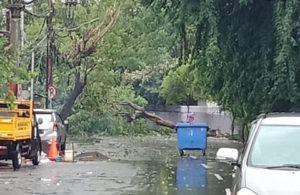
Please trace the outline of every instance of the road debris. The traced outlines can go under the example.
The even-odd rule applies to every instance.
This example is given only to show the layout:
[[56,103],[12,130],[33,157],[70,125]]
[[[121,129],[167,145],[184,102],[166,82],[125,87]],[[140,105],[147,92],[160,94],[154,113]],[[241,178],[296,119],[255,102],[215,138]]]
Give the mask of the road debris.
[[98,152],[86,152],[82,153],[76,156],[75,159],[79,161],[95,161],[108,160],[110,159],[106,156]]

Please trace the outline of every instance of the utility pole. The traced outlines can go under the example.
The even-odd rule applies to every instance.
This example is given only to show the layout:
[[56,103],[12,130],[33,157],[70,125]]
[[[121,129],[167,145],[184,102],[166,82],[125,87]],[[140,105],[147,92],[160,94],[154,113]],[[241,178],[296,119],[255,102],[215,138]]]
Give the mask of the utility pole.
[[[35,56],[34,50],[33,52],[32,50],[31,63],[31,73],[35,72],[34,71]],[[31,81],[30,92],[30,97],[32,101],[34,98],[34,94],[33,90],[34,84],[34,80],[32,77]]]
[[[7,7],[8,11],[6,13],[6,23],[7,21],[6,27],[6,31],[8,36],[7,40],[7,44],[9,47],[9,52],[8,52],[13,58],[17,57],[17,67],[19,64],[19,53],[21,45],[22,39],[22,33],[21,26],[22,28],[21,19],[21,14],[24,8],[24,5],[22,0],[8,0],[8,4]],[[12,83],[10,83],[9,86],[11,90],[18,99],[18,93],[20,93],[20,85]]]
[[21,22],[21,13],[24,7],[22,0],[8,0],[8,4],[7,8],[9,11],[10,12],[6,14],[8,22],[7,25],[7,30],[9,33],[9,43],[13,52],[12,54],[15,55],[17,54],[17,51],[19,51],[21,44],[22,37]]
[[52,0],[48,0],[49,14],[47,20],[47,40],[48,38],[47,47],[47,59],[46,78],[46,90],[45,88],[46,94],[46,108],[50,107],[49,106],[49,101],[48,92],[49,86],[52,86],[53,84],[52,72],[54,55],[54,34],[53,25],[54,9]]

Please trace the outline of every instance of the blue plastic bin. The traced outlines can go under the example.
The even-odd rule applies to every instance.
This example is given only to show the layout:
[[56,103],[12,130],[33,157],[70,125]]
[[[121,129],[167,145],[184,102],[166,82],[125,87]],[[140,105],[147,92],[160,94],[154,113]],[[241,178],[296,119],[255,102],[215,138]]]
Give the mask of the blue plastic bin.
[[207,123],[179,123],[176,125],[177,133],[177,137],[178,149],[181,156],[184,154],[184,150],[201,150],[203,151],[203,155],[205,155],[205,151],[207,147],[207,131],[208,127]]

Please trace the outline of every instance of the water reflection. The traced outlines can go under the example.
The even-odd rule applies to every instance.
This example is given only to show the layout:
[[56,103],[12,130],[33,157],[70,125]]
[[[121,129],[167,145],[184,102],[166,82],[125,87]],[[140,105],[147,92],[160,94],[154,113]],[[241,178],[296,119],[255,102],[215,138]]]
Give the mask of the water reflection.
[[[148,161],[139,161],[134,164],[139,170],[131,182],[132,186],[137,187],[138,191],[134,190],[123,194],[146,195],[151,195],[155,194],[160,195],[220,195],[226,195],[225,189],[231,187],[232,177],[232,167],[201,156],[202,157],[196,157],[187,156],[180,158],[169,158],[163,161],[155,159]],[[222,176],[223,180],[216,179],[216,174]]]
[[207,177],[206,160],[200,158],[196,159],[186,158],[180,158],[182,159],[178,159],[177,164],[176,175],[176,179],[175,181],[177,189],[177,195],[181,195],[200,194],[207,194]]

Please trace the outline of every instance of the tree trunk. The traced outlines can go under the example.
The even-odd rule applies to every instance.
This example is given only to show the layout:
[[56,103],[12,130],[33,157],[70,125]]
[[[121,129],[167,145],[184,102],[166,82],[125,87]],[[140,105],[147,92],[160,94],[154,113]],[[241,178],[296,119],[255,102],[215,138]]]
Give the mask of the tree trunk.
[[161,126],[170,127],[168,128],[174,129],[176,128],[176,124],[170,121],[164,119],[157,115],[153,113],[151,113],[145,110],[145,108],[132,103],[132,102],[125,101],[123,102],[118,102],[118,104],[122,105],[126,105],[130,107],[134,110],[134,113],[132,114],[127,115],[128,119],[131,121],[132,121],[138,118],[146,118],[152,121]]
[[234,132],[235,120],[235,116],[236,115],[232,114],[232,120],[231,131],[231,135],[233,138]]
[[186,27],[184,23],[182,22],[183,23],[179,24],[179,27],[181,38],[180,50],[179,57],[179,65],[185,64],[189,54],[188,53],[188,48],[186,34],[187,34],[186,31]]
[[245,141],[247,141],[249,134],[250,131],[249,130],[248,123],[246,123],[246,130]]
[[241,134],[242,138],[242,142],[245,143],[245,122],[243,122],[242,126],[242,130]]
[[[64,53],[62,56],[65,61],[69,64],[72,64],[71,68],[78,70],[77,68],[81,67],[81,61],[94,54],[97,50],[98,43],[101,41],[105,34],[107,34],[112,28],[116,22],[119,17],[120,13],[120,9],[114,6],[107,9],[103,20],[96,26],[83,31],[84,36],[78,40],[74,38],[70,33],[70,37],[72,40],[73,47],[69,49],[69,52]],[[81,82],[80,72],[75,72],[75,82],[74,87],[69,96],[65,102],[61,112],[61,116],[64,121],[71,114],[72,108],[75,102],[78,97],[82,92],[87,83],[87,78],[88,74],[96,68],[97,64],[96,64],[91,67],[85,70],[84,76]],[[69,29],[69,33],[70,32],[76,29]]]
[[75,82],[74,87],[63,107],[61,112],[60,113],[61,117],[63,121],[67,119],[67,118],[70,114],[72,110],[72,108],[78,96],[82,93],[84,88],[86,84],[86,82],[81,82],[80,79],[80,74],[78,71],[75,75]]

